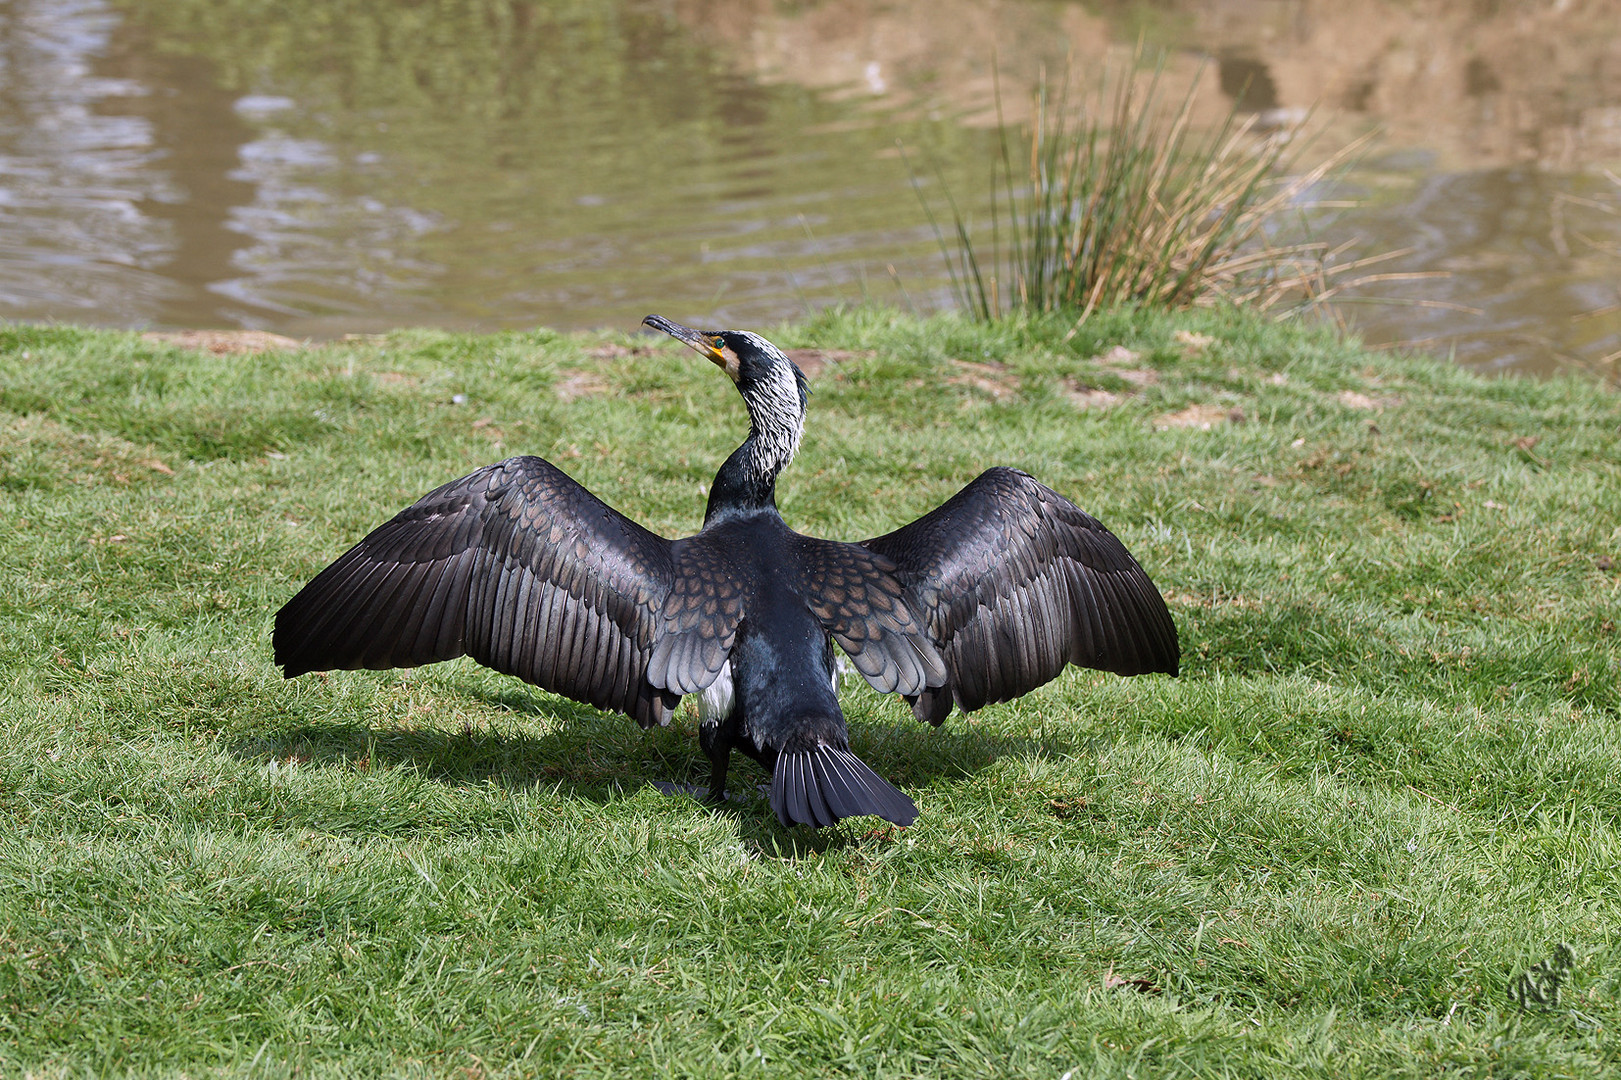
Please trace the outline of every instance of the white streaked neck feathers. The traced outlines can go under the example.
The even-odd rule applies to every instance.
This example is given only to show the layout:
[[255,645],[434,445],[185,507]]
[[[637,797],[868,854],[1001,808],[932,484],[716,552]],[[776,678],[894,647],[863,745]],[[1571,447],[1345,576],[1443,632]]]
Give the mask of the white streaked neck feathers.
[[803,431],[805,410],[803,393],[796,368],[773,344],[753,333],[741,332],[763,351],[775,356],[781,362],[772,364],[767,375],[741,391],[751,418],[752,438],[749,466],[760,474],[774,476],[790,463],[797,451]]

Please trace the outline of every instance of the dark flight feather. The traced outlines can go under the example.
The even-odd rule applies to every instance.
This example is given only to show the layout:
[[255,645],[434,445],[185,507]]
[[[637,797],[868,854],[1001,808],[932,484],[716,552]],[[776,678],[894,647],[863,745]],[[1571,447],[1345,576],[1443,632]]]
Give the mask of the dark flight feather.
[[910,695],[917,718],[937,724],[944,720],[954,701],[966,711],[1020,696],[1055,678],[1068,663],[1129,675],[1178,671],[1178,635],[1163,600],[1136,560],[1104,525],[1022,471],[1001,467],[989,469],[939,508],[894,532],[864,542],[864,546],[890,560],[912,606],[922,614],[949,673],[948,683]]
[[847,817],[874,815],[901,826],[913,824],[918,813],[916,804],[847,749],[824,745],[809,750],[785,751],[777,757],[770,790],[770,803],[783,825],[805,824],[820,828],[830,826]]
[[647,679],[648,663],[664,628],[659,614],[675,578],[672,544],[617,513],[547,461],[521,456],[479,470],[426,495],[368,535],[302,589],[277,615],[273,641],[277,660],[288,677],[322,669],[410,667],[466,654],[491,667],[583,702],[628,713],[645,726],[668,722],[682,691]]

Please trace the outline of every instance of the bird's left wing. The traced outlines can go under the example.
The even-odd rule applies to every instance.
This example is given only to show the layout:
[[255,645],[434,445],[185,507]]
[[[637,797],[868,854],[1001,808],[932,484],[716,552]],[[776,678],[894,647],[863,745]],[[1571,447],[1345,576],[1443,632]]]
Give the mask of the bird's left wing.
[[672,586],[671,542],[628,520],[541,457],[518,457],[491,465],[431,492],[378,528],[318,575],[278,612],[273,637],[275,657],[289,678],[312,670],[408,667],[468,654],[490,667],[586,703],[627,713],[645,726],[668,721],[681,695],[647,680],[648,660],[663,626],[659,613]]
[[917,718],[941,724],[955,702],[967,711],[1020,696],[1056,677],[1068,662],[1126,675],[1178,671],[1177,631],[1162,597],[1136,560],[1108,529],[1064,498],[1019,470],[997,467],[985,472],[942,506],[894,532],[863,542],[865,547],[892,560],[907,597],[924,618],[949,670],[949,683],[911,696]]

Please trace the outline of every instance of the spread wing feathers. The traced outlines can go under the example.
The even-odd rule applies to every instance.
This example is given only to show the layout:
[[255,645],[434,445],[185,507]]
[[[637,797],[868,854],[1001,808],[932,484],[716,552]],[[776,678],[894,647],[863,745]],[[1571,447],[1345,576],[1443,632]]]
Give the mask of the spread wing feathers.
[[819,828],[830,826],[843,818],[871,814],[902,826],[913,824],[918,812],[914,801],[891,785],[848,750],[823,745],[812,750],[780,753],[775,763],[770,790],[770,804],[784,826],[800,823]]
[[642,724],[668,723],[680,695],[650,683],[646,675],[662,608],[672,585],[671,543],[622,516],[542,458],[521,456],[486,467],[431,492],[368,535],[310,582],[278,612],[273,638],[276,660],[289,678],[313,670],[414,666],[466,654],[493,668],[594,706],[626,712]]
[[800,536],[795,539],[800,550],[801,588],[812,614],[847,654],[858,671],[881,693],[896,692],[911,696],[946,682],[947,670],[923,620],[906,599],[905,590],[890,559],[858,545]]
[[1177,673],[1179,655],[1176,629],[1159,591],[1116,536],[1069,501],[1018,470],[993,467],[936,510],[894,532],[865,542],[865,546],[893,560],[909,597],[923,614],[949,669],[949,685],[922,691],[913,703],[917,717],[938,724],[949,713],[953,700],[967,711],[1022,695],[1057,676],[1067,662],[1126,675],[1154,672]]
[[728,659],[743,612],[742,590],[734,578],[730,553],[712,537],[701,535],[673,542],[674,577],[659,611],[658,632],[648,667],[649,681],[679,694],[694,693],[710,687]]

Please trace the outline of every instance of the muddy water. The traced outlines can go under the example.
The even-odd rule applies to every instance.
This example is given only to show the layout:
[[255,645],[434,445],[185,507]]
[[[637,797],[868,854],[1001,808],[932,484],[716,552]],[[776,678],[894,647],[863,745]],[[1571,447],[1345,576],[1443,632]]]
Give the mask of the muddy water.
[[1483,368],[1615,370],[1621,343],[1621,187],[1604,173],[1621,165],[1621,9],[1606,0],[1167,0],[1086,4],[957,0],[623,0],[418,2],[359,0],[0,0],[0,318],[159,327],[242,326],[316,338],[410,324],[477,328],[631,326],[649,309],[704,322],[752,326],[864,296],[928,311],[950,302],[937,252],[896,142],[969,203],[982,184],[995,110],[993,59],[1010,109],[1044,66],[1090,72],[1142,40],[1167,51],[1172,76],[1197,82],[1198,114],[1215,118],[1235,102],[1272,124],[1315,107],[1335,138],[1382,132],[1346,185],[1358,206],[1317,216],[1321,235],[1368,251],[1408,249],[1384,270],[1445,272],[1446,276],[1370,283],[1347,315],[1372,342],[1417,342]]

